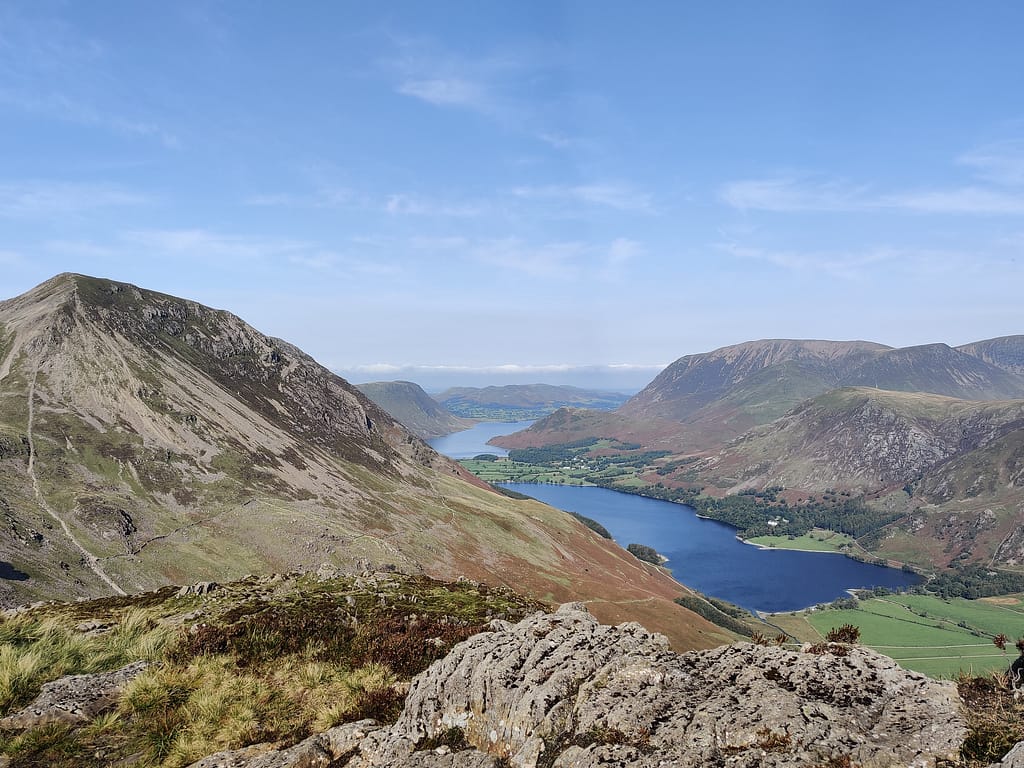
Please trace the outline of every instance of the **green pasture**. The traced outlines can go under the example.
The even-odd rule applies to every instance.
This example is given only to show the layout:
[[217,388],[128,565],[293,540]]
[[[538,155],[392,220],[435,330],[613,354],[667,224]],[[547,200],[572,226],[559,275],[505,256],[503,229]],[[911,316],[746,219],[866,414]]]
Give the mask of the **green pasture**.
[[794,537],[786,536],[759,536],[746,539],[750,543],[769,547],[812,551],[839,552],[845,547],[852,546],[853,538],[845,534],[815,528],[803,535]]
[[[786,628],[802,640],[816,641],[832,628],[851,623],[861,629],[861,643],[895,659],[904,667],[935,677],[951,678],[961,671],[976,674],[1005,669],[1018,652],[1013,646],[1015,639],[1024,636],[1024,612],[986,601],[960,599],[944,600],[937,597],[920,595],[894,595],[862,601],[856,609],[830,609],[814,611],[802,616],[809,630],[803,633],[795,614],[786,619]],[[1011,638],[1005,653],[993,645],[992,638],[1001,632]]]

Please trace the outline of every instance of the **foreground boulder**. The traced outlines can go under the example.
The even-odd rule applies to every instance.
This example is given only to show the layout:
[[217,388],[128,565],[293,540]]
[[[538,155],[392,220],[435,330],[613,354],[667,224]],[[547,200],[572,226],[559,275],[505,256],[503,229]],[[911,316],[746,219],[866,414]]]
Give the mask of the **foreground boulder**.
[[[568,604],[552,614],[536,614],[516,624],[493,622],[493,630],[468,639],[414,680],[398,723],[383,729],[361,724],[367,734],[346,757],[348,768],[379,766],[552,766],[559,768],[594,766],[806,766],[851,764],[861,766],[930,766],[957,755],[965,733],[956,686],[901,669],[894,661],[864,648],[833,646],[820,654],[742,643],[707,651],[675,654],[664,637],[631,622],[617,627],[601,625],[579,604]],[[308,764],[284,752],[261,757],[260,767]]]
[[87,723],[97,716],[115,707],[125,686],[148,667],[148,662],[137,661],[112,672],[65,676],[43,685],[40,694],[29,704],[18,712],[0,719],[0,729],[24,730],[54,723],[77,725]]

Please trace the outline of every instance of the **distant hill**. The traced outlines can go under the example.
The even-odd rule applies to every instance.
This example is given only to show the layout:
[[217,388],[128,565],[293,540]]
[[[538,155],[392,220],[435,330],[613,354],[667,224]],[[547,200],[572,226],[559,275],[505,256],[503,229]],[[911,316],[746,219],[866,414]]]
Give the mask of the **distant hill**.
[[448,389],[435,397],[449,411],[459,416],[478,419],[515,421],[540,418],[562,407],[586,408],[605,411],[617,408],[627,401],[629,396],[621,393],[545,384],[490,386],[482,388],[461,387]]
[[1015,374],[1024,375],[1024,335],[1014,335],[981,341],[957,347],[958,351],[971,355],[1000,368]]
[[473,420],[459,417],[443,407],[415,383],[406,381],[393,381],[391,382],[374,382],[355,385],[359,390],[394,418],[407,427],[420,438],[426,440],[467,429],[474,424]]
[[[769,423],[807,399],[844,386],[869,386],[885,390],[929,393],[970,400],[1024,399],[1024,375],[1011,370],[1019,336],[970,345],[977,355],[939,344],[896,349],[865,341],[769,340],[749,342],[678,359],[613,414],[573,414],[573,418],[581,426],[573,431],[574,439],[595,436],[632,440],[646,445],[655,440],[684,443],[692,450],[708,450],[759,425]],[[566,415],[557,415],[534,424],[529,430],[494,441],[504,447],[536,446],[564,442]],[[983,358],[982,354],[1003,362],[1002,367]]]

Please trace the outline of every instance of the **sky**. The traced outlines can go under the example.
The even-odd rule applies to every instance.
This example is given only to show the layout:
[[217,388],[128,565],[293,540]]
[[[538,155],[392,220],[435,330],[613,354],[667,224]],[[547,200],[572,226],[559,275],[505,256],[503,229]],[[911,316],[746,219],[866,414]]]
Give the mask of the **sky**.
[[301,2],[106,0],[0,0],[0,298],[14,296],[64,270],[112,278],[230,310],[269,335],[285,338],[353,381],[410,379],[426,386],[541,381],[637,389],[677,357],[758,338],[866,339],[897,346],[939,342],[954,344],[1024,332],[1024,3],[922,1],[628,2]]

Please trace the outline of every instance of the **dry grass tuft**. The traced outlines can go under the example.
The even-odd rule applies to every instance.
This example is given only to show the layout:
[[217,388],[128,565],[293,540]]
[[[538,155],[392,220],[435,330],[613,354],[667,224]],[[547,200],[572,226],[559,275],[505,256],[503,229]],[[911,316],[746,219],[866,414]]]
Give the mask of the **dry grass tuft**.
[[108,632],[92,636],[81,633],[68,623],[54,617],[39,618],[16,616],[0,623],[0,715],[26,702],[37,693],[44,682],[65,675],[110,671],[137,660],[156,660],[160,657],[172,634],[170,630],[156,624],[142,610],[129,610]]
[[961,751],[961,756],[967,766],[975,768],[997,762],[1019,741],[1024,740],[1024,700],[1015,700],[1006,675],[1002,673],[993,673],[986,676],[972,676],[962,675],[956,680],[962,700],[969,731]]

